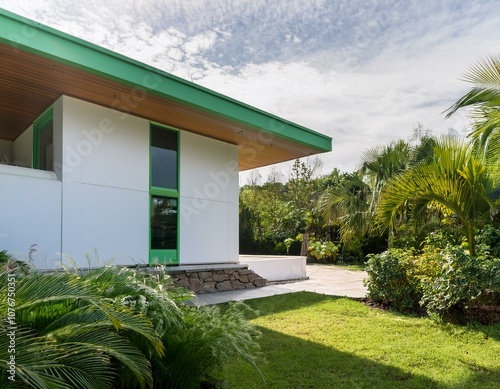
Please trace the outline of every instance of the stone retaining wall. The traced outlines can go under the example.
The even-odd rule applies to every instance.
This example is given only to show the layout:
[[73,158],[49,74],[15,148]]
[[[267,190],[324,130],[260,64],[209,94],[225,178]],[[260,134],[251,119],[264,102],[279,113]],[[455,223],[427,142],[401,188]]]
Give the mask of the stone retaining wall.
[[190,290],[196,293],[210,293],[261,287],[266,285],[266,280],[248,268],[242,268],[238,269],[227,269],[195,271],[191,270],[168,272],[176,285]]

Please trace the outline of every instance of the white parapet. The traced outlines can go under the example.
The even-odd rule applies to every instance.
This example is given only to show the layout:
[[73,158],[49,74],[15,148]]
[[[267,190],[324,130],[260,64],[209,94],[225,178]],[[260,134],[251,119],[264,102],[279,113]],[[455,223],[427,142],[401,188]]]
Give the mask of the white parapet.
[[307,279],[306,266],[306,257],[302,256],[276,256],[254,255],[240,255],[239,260],[240,264],[247,264],[248,268],[269,281],[279,281],[300,280]]

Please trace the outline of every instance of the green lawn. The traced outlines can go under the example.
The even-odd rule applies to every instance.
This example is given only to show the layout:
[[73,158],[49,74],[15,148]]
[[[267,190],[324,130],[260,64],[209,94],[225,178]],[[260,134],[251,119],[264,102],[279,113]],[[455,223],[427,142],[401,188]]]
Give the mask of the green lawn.
[[339,263],[335,263],[334,266],[340,268],[347,270],[364,271],[366,267],[367,266],[363,263],[355,263],[347,264]]
[[250,388],[371,388],[423,388],[482,388],[500,388],[500,324],[489,327],[476,326],[464,327],[452,325],[438,325],[426,318],[408,317],[370,308],[356,301],[304,292],[247,301],[249,305],[261,313],[252,321],[258,325],[263,334],[260,343],[267,363],[260,366],[265,382],[248,366],[234,363],[219,377],[225,381],[224,387],[237,389]]

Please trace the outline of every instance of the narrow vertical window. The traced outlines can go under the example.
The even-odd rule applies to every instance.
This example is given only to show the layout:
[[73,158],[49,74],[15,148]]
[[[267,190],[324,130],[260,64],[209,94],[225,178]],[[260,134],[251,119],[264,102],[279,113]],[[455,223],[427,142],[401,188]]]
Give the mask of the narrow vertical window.
[[157,263],[174,265],[179,263],[178,248],[179,237],[178,218],[179,195],[178,158],[178,150],[179,136],[178,131],[173,130],[156,125],[151,125],[150,142],[150,161],[151,165],[150,180],[150,240],[149,261],[153,264]]
[[152,202],[151,207],[152,211],[151,222],[151,249],[156,250],[177,250],[177,199],[169,198],[158,196],[152,196]]
[[33,159],[33,168],[42,170],[53,171],[54,169],[54,148],[53,141],[54,143],[53,126],[53,111],[51,107],[38,119],[34,123],[33,132],[34,136]]
[[178,170],[177,166],[178,154],[178,133],[158,126],[152,126],[151,131],[151,186],[156,187],[177,190],[178,188]]

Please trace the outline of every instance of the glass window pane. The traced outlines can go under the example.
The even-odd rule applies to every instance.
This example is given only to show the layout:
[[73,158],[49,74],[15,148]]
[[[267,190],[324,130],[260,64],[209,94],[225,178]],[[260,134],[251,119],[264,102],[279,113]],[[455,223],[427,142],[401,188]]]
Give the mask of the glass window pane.
[[151,186],[178,190],[178,179],[177,175],[178,171],[177,163],[178,151],[178,132],[169,130],[156,126],[152,126],[151,131],[151,159],[152,179]]
[[51,119],[46,125],[39,130],[39,152],[38,169],[44,170],[53,171],[53,123]]
[[151,227],[151,249],[177,249],[177,199],[157,196],[152,196]]

